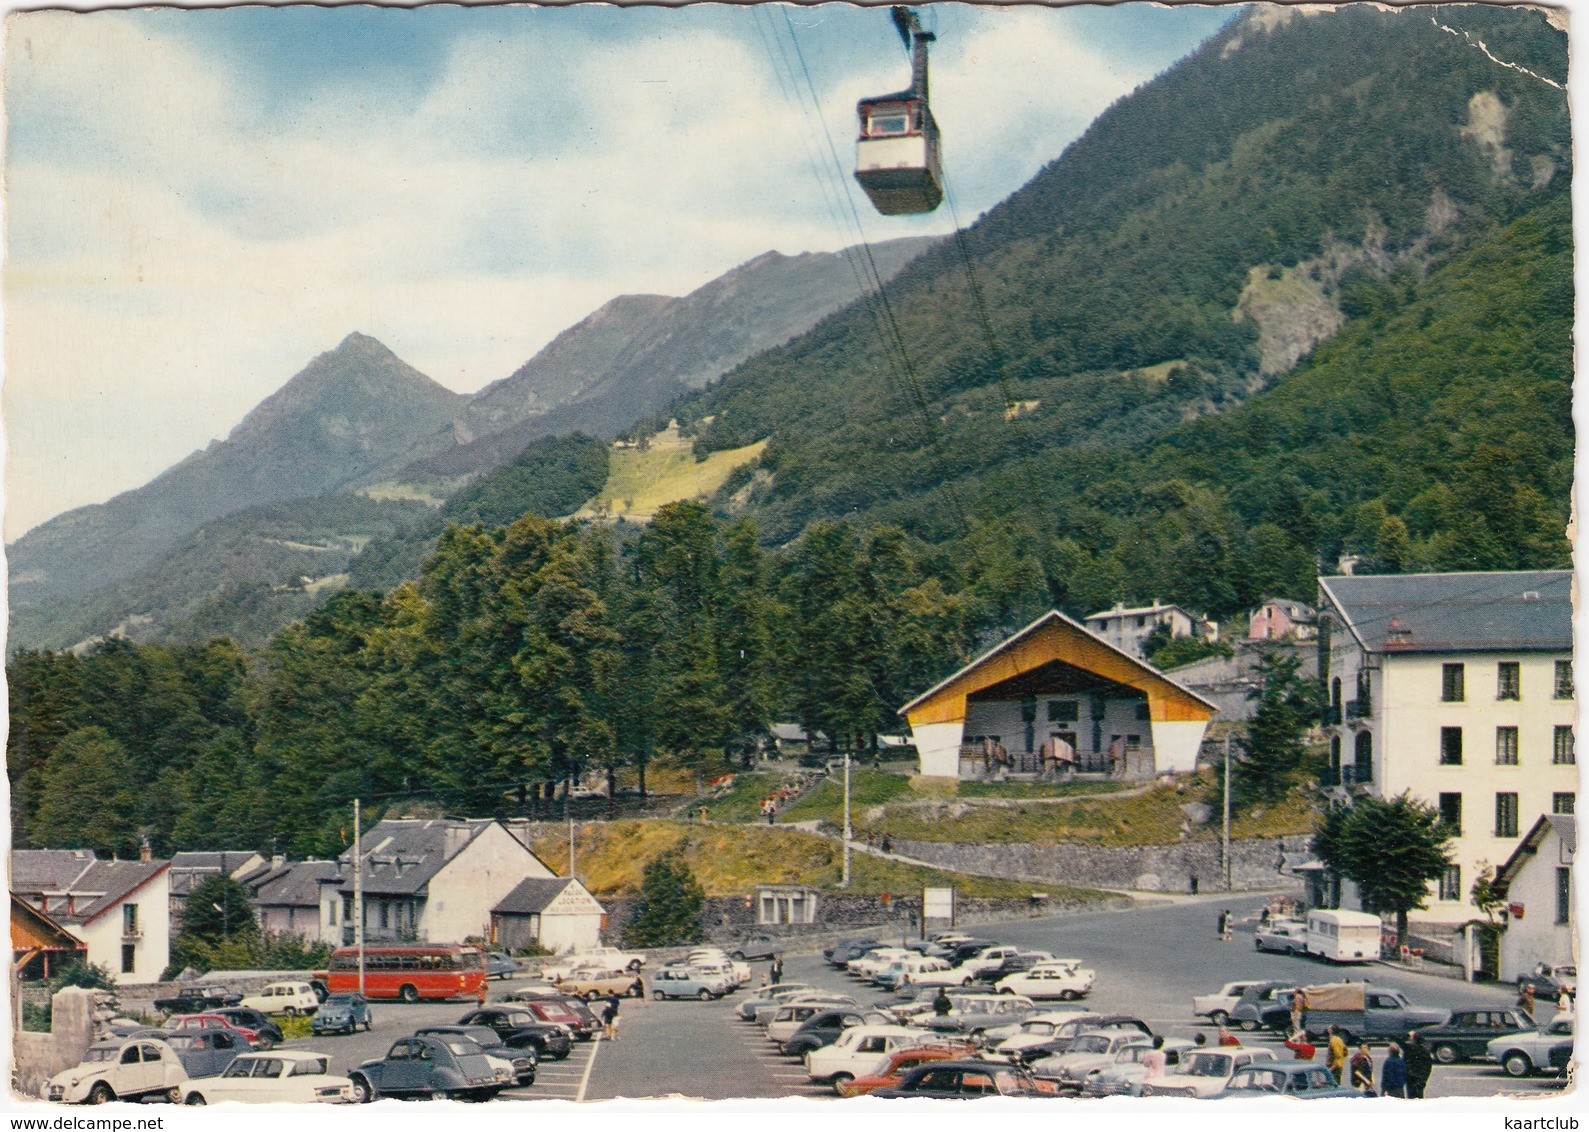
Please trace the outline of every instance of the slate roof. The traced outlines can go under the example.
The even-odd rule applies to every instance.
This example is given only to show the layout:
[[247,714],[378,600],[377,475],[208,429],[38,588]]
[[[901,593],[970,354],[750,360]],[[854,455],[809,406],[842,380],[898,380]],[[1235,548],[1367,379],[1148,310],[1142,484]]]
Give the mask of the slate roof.
[[523,915],[540,913],[570,885],[576,883],[572,878],[539,878],[531,877],[522,881],[491,910],[493,914],[514,914]]
[[[15,850],[12,854],[11,891],[38,907],[38,898],[43,898],[45,913],[63,925],[74,925],[89,922],[117,905],[149,881],[169,869],[169,861],[100,861],[87,850]],[[75,875],[68,875],[74,866],[78,866]]]
[[274,868],[249,881],[255,905],[262,907],[317,907],[320,901],[320,890],[324,882],[340,880],[344,866],[334,861],[307,861],[293,863]]
[[187,897],[196,886],[209,877],[220,874],[224,868],[228,875],[234,874],[251,860],[259,862],[255,867],[238,879],[244,884],[268,871],[270,865],[252,850],[206,852],[192,851],[173,854],[171,861],[171,895],[179,899]]
[[1321,577],[1319,583],[1325,598],[1340,614],[1352,634],[1365,649],[1378,653],[1429,653],[1539,651],[1568,652],[1572,649],[1572,576],[1570,571],[1524,571],[1514,572]]
[[[493,823],[491,819],[413,819],[382,821],[362,836],[361,847],[364,862],[362,884],[366,895],[404,896],[419,894],[435,874]],[[342,890],[352,891],[351,848],[338,858],[348,866],[342,870]]]

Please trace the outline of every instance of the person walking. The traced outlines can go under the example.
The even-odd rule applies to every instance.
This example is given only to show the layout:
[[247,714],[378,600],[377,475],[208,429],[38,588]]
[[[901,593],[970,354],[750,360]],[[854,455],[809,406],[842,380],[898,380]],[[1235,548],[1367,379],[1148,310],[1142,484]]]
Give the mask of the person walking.
[[1433,1059],[1430,1049],[1425,1043],[1420,1032],[1414,1030],[1409,1033],[1409,1039],[1404,1053],[1407,1081],[1407,1098],[1412,1099],[1424,1099],[1424,1093],[1433,1070]]
[[1222,941],[1226,939],[1227,935],[1230,912],[1222,909],[1219,913],[1217,919],[1217,937]]
[[1308,998],[1305,988],[1298,987],[1293,993],[1290,1001],[1291,1029],[1295,1031],[1301,1031],[1305,1029],[1306,1015],[1308,1004]]
[[1392,1042],[1388,1048],[1388,1055],[1381,1069],[1381,1096],[1407,1098],[1407,1067],[1400,1047]]
[[1372,1056],[1367,1043],[1362,1043],[1349,1062],[1351,1086],[1368,1095],[1374,1095],[1374,1065]]
[[772,984],[776,985],[782,982],[784,967],[781,954],[775,954],[772,958],[769,970],[769,977]]
[[1333,1074],[1338,1084],[1344,1083],[1348,1053],[1348,1049],[1336,1026],[1332,1024],[1327,1028],[1328,1040],[1328,1051],[1325,1065]]
[[1535,993],[1532,983],[1524,986],[1517,999],[1516,1006],[1532,1016],[1535,1009]]
[[951,1011],[953,1007],[952,1001],[944,988],[940,987],[932,1003],[934,1014],[940,1018],[946,1017]]
[[603,1034],[605,1041],[618,1041],[620,1001],[617,994],[609,996],[600,1017],[603,1024]]
[[1573,1007],[1573,1002],[1572,997],[1568,989],[1563,985],[1556,1001],[1556,1010],[1558,1014],[1571,1014]]

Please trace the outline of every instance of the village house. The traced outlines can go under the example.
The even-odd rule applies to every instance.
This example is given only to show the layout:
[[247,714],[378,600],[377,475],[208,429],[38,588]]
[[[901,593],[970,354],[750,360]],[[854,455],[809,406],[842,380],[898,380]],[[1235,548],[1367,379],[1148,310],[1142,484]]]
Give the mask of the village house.
[[1313,639],[1317,636],[1316,610],[1305,603],[1283,599],[1266,599],[1249,618],[1248,639],[1270,641],[1287,639],[1300,641]]
[[247,882],[255,912],[262,931],[274,936],[295,935],[310,939],[320,939],[322,887],[340,880],[342,867],[338,862],[319,860],[288,862],[276,859],[268,868],[251,876]]
[[[407,819],[381,821],[361,838],[365,936],[367,942],[447,942],[489,938],[493,911],[525,878],[556,878],[551,870],[501,823],[490,819]],[[352,849],[340,855],[337,877],[320,882],[320,937],[341,947],[354,941],[354,877]]]
[[489,942],[496,946],[518,949],[534,944],[553,952],[580,951],[598,946],[605,921],[605,910],[576,878],[526,877],[492,909]]
[[170,862],[171,931],[173,935],[180,934],[183,914],[188,900],[194,888],[208,878],[224,873],[241,883],[265,870],[269,863],[257,852],[236,850],[228,852],[179,852],[172,855]]
[[116,981],[137,983],[158,981],[169,961],[170,935],[169,861],[151,859],[146,851],[141,861],[101,860],[90,850],[25,849],[11,853],[11,894],[84,943],[87,962],[104,966]]
[[1513,855],[1524,814],[1573,814],[1577,781],[1574,735],[1576,708],[1572,669],[1572,577],[1569,571],[1524,572],[1334,577],[1320,578],[1319,651],[1327,698],[1324,723],[1330,750],[1326,786],[1341,802],[1368,791],[1388,799],[1405,792],[1438,808],[1444,824],[1454,832],[1454,862],[1432,887],[1428,907],[1413,916],[1427,923],[1463,923],[1473,915],[1468,891],[1483,866],[1498,866]]
[[1534,972],[1542,964],[1548,967],[1576,964],[1572,870],[1576,847],[1576,817],[1562,814],[1541,815],[1508,859],[1500,866],[1495,881],[1505,900],[1506,930],[1501,934],[1499,976],[1507,982]]
[[1171,638],[1194,637],[1209,641],[1219,640],[1219,624],[1172,604],[1163,604],[1156,600],[1152,604],[1144,607],[1127,608],[1120,602],[1111,609],[1088,616],[1084,621],[1087,629],[1116,648],[1140,659],[1146,658],[1145,641],[1158,630],[1165,629]]
[[1103,639],[1057,611],[1049,612],[900,709],[908,721],[923,776],[956,778],[999,773],[1016,776],[1077,775],[1138,779],[1169,772],[1186,773],[1194,771],[1202,739],[1216,707],[1117,645]]

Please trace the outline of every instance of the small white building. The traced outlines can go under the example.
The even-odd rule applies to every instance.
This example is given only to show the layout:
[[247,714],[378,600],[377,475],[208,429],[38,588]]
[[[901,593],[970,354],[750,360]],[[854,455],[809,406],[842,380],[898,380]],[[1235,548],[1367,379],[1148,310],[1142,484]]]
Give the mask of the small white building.
[[[492,910],[522,881],[529,877],[554,878],[554,874],[532,851],[501,824],[493,819],[409,819],[381,821],[361,838],[365,934],[367,942],[456,942],[471,938],[489,939]],[[337,878],[319,883],[321,938],[340,946],[353,942],[354,875],[351,849],[340,856]]]
[[509,948],[522,948],[534,943],[550,951],[561,952],[587,950],[599,944],[606,917],[605,910],[576,878],[532,877],[522,881],[492,909],[490,943]]
[[14,850],[11,855],[11,893],[29,906],[40,911],[85,943],[87,962],[106,967],[117,982],[146,983],[159,981],[169,961],[171,932],[168,860],[102,861],[91,850]]
[[340,881],[343,867],[338,862],[319,860],[287,862],[278,859],[263,871],[255,874],[246,881],[261,929],[268,935],[281,936],[297,935],[313,941],[323,938],[321,904],[323,887]]
[[1500,976],[1504,982],[1534,972],[1540,963],[1551,967],[1576,963],[1572,870],[1576,847],[1576,827],[1573,815],[1541,815],[1499,870],[1496,879],[1506,898],[1507,927],[1500,937]]
[[1213,641],[1218,639],[1218,624],[1173,604],[1166,604],[1156,601],[1148,606],[1127,608],[1122,601],[1111,609],[1085,617],[1085,625],[1088,630],[1117,648],[1139,658],[1146,657],[1144,645],[1148,637],[1161,628],[1166,629],[1172,638],[1193,637]]
[[1330,577],[1320,578],[1320,666],[1328,697],[1324,723],[1331,750],[1326,785],[1341,802],[1368,791],[1388,799],[1405,792],[1438,808],[1445,824],[1455,832],[1453,864],[1432,888],[1428,907],[1413,915],[1424,922],[1462,924],[1473,916],[1468,891],[1480,868],[1508,860],[1521,833],[1524,814],[1572,814],[1577,786],[1574,732],[1576,709],[1572,667],[1572,577],[1569,571]]

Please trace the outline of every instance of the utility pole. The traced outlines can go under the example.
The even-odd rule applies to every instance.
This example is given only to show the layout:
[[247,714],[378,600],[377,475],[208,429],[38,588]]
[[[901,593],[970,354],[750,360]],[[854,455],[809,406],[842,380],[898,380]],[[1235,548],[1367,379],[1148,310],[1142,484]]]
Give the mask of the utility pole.
[[355,944],[357,950],[358,970],[358,988],[361,996],[365,994],[366,986],[363,891],[361,848],[361,801],[356,798],[354,802],[354,825],[353,860],[354,864]]
[[1230,840],[1231,834],[1231,767],[1233,736],[1227,732],[1225,743],[1223,794],[1222,848],[1221,857],[1225,888],[1227,892],[1231,890],[1232,878]]
[[851,816],[851,763],[850,750],[846,748],[844,756],[844,776],[843,783],[844,805],[843,858],[841,887],[848,888],[851,882],[852,827]]

